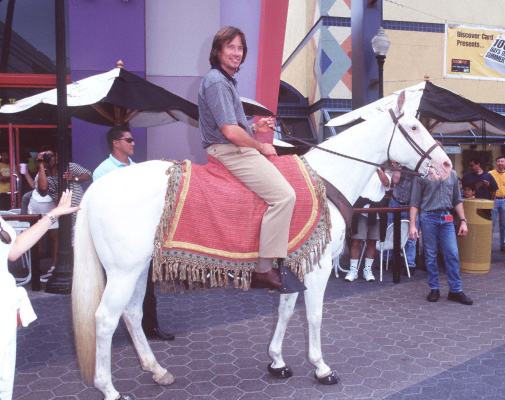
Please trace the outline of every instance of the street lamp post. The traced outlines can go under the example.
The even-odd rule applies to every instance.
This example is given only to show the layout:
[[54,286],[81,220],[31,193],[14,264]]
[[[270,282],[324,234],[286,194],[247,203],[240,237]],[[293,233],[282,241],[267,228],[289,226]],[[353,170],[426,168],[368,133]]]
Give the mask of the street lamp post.
[[383,28],[380,27],[376,35],[372,39],[371,44],[377,60],[378,68],[379,95],[379,98],[382,98],[384,94],[383,89],[383,76],[384,64],[386,57],[386,55],[391,43]]
[[[383,98],[384,93],[383,90],[383,69],[386,57],[386,55],[391,43],[384,30],[381,26],[376,34],[372,39],[371,44],[377,60],[378,67],[379,99]],[[401,263],[400,252],[401,245],[400,241],[401,231],[401,222],[400,220],[401,216],[400,212],[393,212],[393,219],[394,226],[393,231],[393,264],[393,283],[400,283],[400,267]]]
[[[70,159],[70,137],[68,128],[70,121],[69,115],[67,109],[66,77],[67,73],[66,61],[65,8],[65,0],[55,0],[56,50],[57,102],[58,106],[57,111],[57,115],[58,123],[57,127],[58,135],[58,176],[59,188],[58,199],[61,198],[61,194],[66,185],[66,181],[63,180],[62,174],[68,167]],[[72,266],[73,254],[71,240],[72,231],[71,224],[71,216],[61,216],[59,220],[58,239],[58,260],[55,271],[46,286],[46,291],[50,293],[63,294],[67,294],[71,292],[72,274]]]

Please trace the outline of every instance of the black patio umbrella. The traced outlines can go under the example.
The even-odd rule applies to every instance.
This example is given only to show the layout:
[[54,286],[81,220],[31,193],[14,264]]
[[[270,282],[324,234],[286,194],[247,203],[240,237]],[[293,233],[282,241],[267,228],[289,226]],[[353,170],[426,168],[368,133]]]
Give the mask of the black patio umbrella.
[[418,115],[420,119],[434,136],[448,141],[469,140],[479,139],[502,143],[505,135],[505,117],[444,88],[435,85],[429,81],[425,81],[413,86],[397,91],[392,94],[367,105],[332,119],[325,125],[330,126],[343,126],[371,118],[376,115],[383,113],[394,106],[400,93],[405,90],[406,98],[404,109],[413,115]]
[[[67,85],[67,104],[71,115],[78,118],[92,123],[111,126],[127,124],[132,127],[147,127],[161,125],[177,121],[185,122],[196,126],[198,119],[198,110],[196,105],[122,68],[117,67],[105,73],[94,75]],[[21,113],[18,118],[23,116],[44,118],[47,122],[54,117],[57,104],[57,97],[56,88],[19,100],[12,104],[6,104],[0,108],[0,113],[11,114]]]
[[256,116],[262,116],[266,117],[274,115],[272,111],[265,106],[258,102],[249,98],[241,97],[241,101],[244,109],[244,113],[249,117]]

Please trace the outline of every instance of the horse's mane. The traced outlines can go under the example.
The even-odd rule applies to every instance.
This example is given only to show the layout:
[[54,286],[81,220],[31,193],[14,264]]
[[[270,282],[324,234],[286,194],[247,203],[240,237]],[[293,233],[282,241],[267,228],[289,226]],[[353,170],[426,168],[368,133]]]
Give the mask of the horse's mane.
[[381,114],[369,120],[364,120],[351,126],[345,130],[334,136],[329,137],[320,144],[320,147],[327,148],[341,148],[349,143],[355,145],[357,141],[359,141],[361,132],[367,132],[373,129],[377,129],[377,122],[383,120],[387,117],[390,117],[386,114]]

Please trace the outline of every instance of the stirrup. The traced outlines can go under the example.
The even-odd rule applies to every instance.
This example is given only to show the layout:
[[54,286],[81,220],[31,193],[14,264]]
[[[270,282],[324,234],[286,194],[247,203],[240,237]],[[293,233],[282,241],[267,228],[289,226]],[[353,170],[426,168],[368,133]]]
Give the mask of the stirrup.
[[289,268],[284,266],[283,259],[278,257],[277,261],[281,279],[282,286],[279,292],[283,294],[287,294],[299,292],[306,290],[305,285],[301,282],[299,280]]

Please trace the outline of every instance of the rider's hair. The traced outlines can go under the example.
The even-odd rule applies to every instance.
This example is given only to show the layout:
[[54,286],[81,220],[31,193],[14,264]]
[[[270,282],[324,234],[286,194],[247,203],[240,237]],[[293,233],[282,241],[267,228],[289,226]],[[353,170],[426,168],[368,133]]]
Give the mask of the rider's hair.
[[107,133],[107,141],[110,151],[112,151],[113,147],[113,141],[116,140],[120,139],[123,137],[123,133],[126,132],[130,132],[130,131],[129,127],[125,126],[113,126]]
[[498,161],[500,159],[505,158],[505,154],[503,155],[501,155],[496,158],[495,161]]
[[469,163],[474,163],[472,164],[480,165],[481,163],[480,159],[477,157],[472,157],[469,161]]
[[247,53],[247,46],[246,42],[245,35],[241,30],[235,27],[231,26],[225,26],[218,31],[215,35],[213,40],[212,47],[210,52],[209,61],[212,67],[219,67],[220,65],[219,56],[218,58],[219,53],[222,49],[223,45],[228,43],[232,41],[236,36],[240,36],[243,48],[243,54],[241,64],[245,61]]

